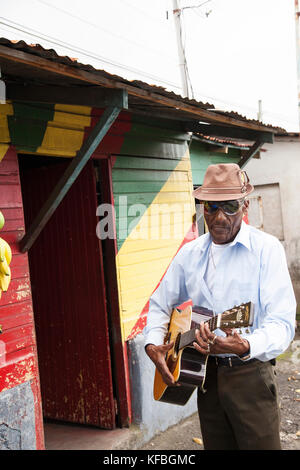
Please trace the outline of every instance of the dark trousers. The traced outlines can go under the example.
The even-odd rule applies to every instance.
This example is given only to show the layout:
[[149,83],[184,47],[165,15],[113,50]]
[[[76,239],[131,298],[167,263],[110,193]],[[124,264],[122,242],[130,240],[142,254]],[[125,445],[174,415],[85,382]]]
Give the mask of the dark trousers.
[[206,394],[198,388],[198,410],[203,441],[205,450],[281,450],[279,434],[280,421],[277,395],[277,388],[274,373],[274,368],[270,362],[255,361],[245,365],[229,367],[216,365],[214,358],[210,358],[207,367],[207,372],[205,384]]

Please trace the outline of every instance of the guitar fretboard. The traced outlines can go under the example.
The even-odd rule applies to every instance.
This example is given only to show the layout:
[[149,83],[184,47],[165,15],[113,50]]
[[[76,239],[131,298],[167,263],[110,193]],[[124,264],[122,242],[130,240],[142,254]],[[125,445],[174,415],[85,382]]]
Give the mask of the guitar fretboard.
[[[200,329],[198,324],[196,327],[182,334],[181,333],[178,350],[182,349],[183,348],[192,344],[196,339],[195,333],[196,329]],[[218,317],[216,314],[215,316],[204,322],[204,323],[208,323],[208,325],[211,331],[214,331],[217,327]]]

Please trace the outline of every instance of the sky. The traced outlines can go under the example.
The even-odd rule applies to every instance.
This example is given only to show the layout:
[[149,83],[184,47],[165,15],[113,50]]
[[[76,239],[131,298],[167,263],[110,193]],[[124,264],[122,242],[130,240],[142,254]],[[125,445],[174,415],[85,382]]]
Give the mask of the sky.
[[[262,119],[264,123],[282,127],[291,132],[299,132],[297,97],[297,64],[295,26],[294,0],[178,0],[182,13],[182,38],[188,65],[189,76],[195,99],[213,104],[218,109],[237,112],[251,119],[257,119],[259,99],[262,103]],[[54,48],[59,55],[67,55],[84,63],[131,80],[142,80],[148,83],[161,86],[178,94],[182,94],[182,89],[173,12],[173,0],[9,0],[0,0],[0,36],[15,40],[23,39],[28,43],[38,43],[47,48]]]

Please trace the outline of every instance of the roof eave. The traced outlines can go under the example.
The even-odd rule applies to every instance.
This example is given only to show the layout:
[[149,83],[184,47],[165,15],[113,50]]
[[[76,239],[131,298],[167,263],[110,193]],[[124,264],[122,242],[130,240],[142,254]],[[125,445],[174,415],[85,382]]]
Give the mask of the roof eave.
[[275,134],[282,132],[282,130],[275,128],[271,126],[261,125],[254,122],[241,120],[204,109],[199,106],[195,106],[179,100],[165,96],[157,92],[144,89],[130,84],[130,83],[113,78],[105,77],[95,71],[87,71],[77,67],[74,67],[43,58],[37,55],[0,45],[0,58],[19,64],[25,64],[28,66],[55,74],[63,77],[67,77],[75,79],[83,84],[90,85],[95,85],[108,88],[127,90],[129,96],[134,96],[147,101],[160,104],[173,111],[175,114],[181,112],[188,114],[191,120],[207,122],[226,126],[230,126]]

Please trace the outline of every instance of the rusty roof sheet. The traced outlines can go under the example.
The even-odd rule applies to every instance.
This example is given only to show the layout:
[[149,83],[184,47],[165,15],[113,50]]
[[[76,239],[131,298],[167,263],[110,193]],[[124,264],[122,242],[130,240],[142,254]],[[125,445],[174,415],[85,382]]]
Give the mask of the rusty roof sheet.
[[249,143],[241,142],[231,138],[224,138],[213,136],[205,135],[201,133],[195,133],[196,136],[203,141],[211,144],[215,143],[217,144],[228,145],[232,145],[232,146],[241,148],[245,149],[249,149]]
[[77,59],[66,56],[61,56],[53,49],[46,49],[39,44],[28,44],[24,41],[13,41],[2,37],[0,40],[0,44],[47,59],[52,61],[84,70],[98,73],[105,77],[136,86],[150,91],[154,91],[168,97],[182,101],[192,105],[197,105],[204,109],[214,109],[214,105],[209,103],[204,103],[197,101],[194,99],[185,98],[171,91],[168,91],[163,87],[155,85],[151,85],[139,80],[127,80],[120,76],[108,73],[104,70],[95,69],[92,65],[83,64],[77,61]]
[[[249,142],[248,142],[227,137],[225,138],[202,134],[204,133],[197,133],[197,131],[194,135],[201,141],[210,144],[215,144],[225,146],[229,146],[239,148],[242,150],[248,150],[250,147]],[[259,150],[263,152],[266,151],[263,147]]]
[[[102,77],[121,83],[133,86],[140,89],[158,94],[163,96],[204,110],[213,111],[213,114],[223,115],[227,117],[231,117],[240,121],[244,121],[246,123],[253,123],[261,126],[265,126],[276,132],[286,132],[283,128],[264,123],[254,119],[250,119],[233,111],[230,112],[215,110],[214,105],[210,103],[205,103],[193,99],[185,98],[160,86],[155,85],[151,85],[139,80],[128,80],[120,76],[108,73],[104,70],[95,69],[92,65],[83,64],[77,61],[77,59],[66,56],[61,56],[53,49],[46,49],[39,44],[27,44],[24,40],[18,41],[11,40],[2,37],[0,40],[0,45],[4,46],[49,60],[59,64],[62,64],[85,71],[92,72]],[[162,105],[161,107],[170,111],[170,107]],[[138,107],[138,103],[136,103],[137,109]]]

